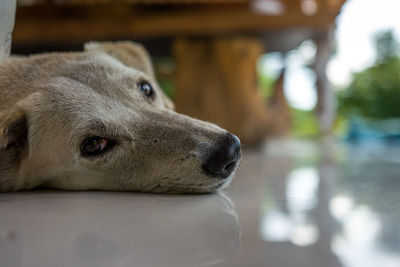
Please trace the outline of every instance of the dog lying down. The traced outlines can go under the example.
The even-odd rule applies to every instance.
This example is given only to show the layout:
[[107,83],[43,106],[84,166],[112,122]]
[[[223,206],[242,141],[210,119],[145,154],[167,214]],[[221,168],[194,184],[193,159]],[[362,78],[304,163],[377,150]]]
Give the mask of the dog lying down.
[[178,193],[205,193],[214,192],[230,183],[241,156],[239,138],[213,124],[197,120],[173,111],[173,104],[160,89],[156,82],[149,57],[142,46],[130,42],[85,44],[85,52],[67,53],[53,53],[6,59],[0,66],[0,192],[27,190],[39,187],[68,190],[103,190]]

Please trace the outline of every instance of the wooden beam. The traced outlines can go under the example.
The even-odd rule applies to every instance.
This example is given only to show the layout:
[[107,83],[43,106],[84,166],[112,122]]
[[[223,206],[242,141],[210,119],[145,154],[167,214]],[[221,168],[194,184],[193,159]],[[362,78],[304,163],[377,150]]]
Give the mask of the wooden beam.
[[[54,4],[67,6],[76,5],[96,5],[122,3],[126,4],[153,5],[182,5],[205,4],[226,4],[247,3],[252,0],[19,0],[19,5],[22,6],[42,5],[47,4]],[[294,1],[290,0],[288,1]]]
[[[254,0],[19,0],[19,5],[26,5],[28,6],[46,4],[69,5],[89,5],[110,4],[121,3],[147,5],[182,5],[205,4],[226,4],[249,3]],[[332,7],[336,7],[343,4],[347,0],[275,0],[275,1],[284,3],[286,5],[299,5],[303,1],[315,1],[317,4],[326,2]]]
[[129,38],[129,39],[166,36],[204,36],[239,33],[261,33],[271,30],[275,31],[294,27],[324,30],[334,23],[337,12],[318,13],[313,16],[307,16],[298,11],[289,11],[281,16],[270,16],[256,13],[246,5],[236,5],[192,6],[166,7],[154,8],[141,6],[111,5],[92,6],[88,8],[80,6],[42,6],[22,7],[18,9],[14,34],[14,41],[19,44],[28,43],[74,43],[95,40]]

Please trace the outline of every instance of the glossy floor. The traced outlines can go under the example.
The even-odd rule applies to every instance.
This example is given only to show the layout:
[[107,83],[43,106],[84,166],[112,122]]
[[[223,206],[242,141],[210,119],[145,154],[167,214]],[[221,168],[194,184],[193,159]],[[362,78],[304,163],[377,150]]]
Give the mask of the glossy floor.
[[340,143],[319,144],[310,142],[272,142],[259,151],[246,151],[233,184],[223,193],[214,195],[182,196],[151,195],[147,194],[95,192],[29,192],[14,194],[0,194],[0,266],[53,267],[69,266],[118,267],[122,266],[155,267],[225,266],[316,267],[346,266],[351,267],[400,267],[400,146],[372,144],[347,145]]

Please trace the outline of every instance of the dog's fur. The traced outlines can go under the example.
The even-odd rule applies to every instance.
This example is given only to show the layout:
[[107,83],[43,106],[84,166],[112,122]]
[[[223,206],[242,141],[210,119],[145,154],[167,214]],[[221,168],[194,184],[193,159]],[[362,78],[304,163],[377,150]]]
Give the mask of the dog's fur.
[[[140,45],[129,42],[117,43],[92,43],[85,45],[85,52],[67,53],[53,53],[24,57],[8,58],[0,64],[0,192],[24,190],[40,187],[70,190],[113,190],[155,192],[213,192],[229,183],[232,177],[221,179],[210,177],[203,172],[201,166],[215,145],[228,133],[216,125],[191,118],[173,111],[173,104],[159,88],[156,83],[150,60],[145,50]],[[82,157],[80,148],[82,141],[89,135],[111,138],[118,143],[110,150],[96,157]],[[157,91],[154,101],[147,100],[140,91],[137,84],[142,80],[148,80]]]

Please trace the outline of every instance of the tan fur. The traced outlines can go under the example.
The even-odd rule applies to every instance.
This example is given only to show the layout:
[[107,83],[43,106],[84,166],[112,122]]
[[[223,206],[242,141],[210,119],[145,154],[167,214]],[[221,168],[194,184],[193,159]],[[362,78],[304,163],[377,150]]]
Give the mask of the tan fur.
[[[200,167],[214,146],[227,132],[213,124],[197,120],[172,111],[173,104],[157,86],[148,54],[141,46],[127,42],[118,43],[91,43],[85,46],[86,52],[68,53],[54,53],[38,55],[22,58],[8,58],[0,64],[0,191],[13,191],[44,187],[68,190],[112,190],[158,192],[213,192],[229,183],[232,177],[225,179],[218,179],[207,176]],[[93,135],[112,138],[118,141],[117,145],[110,151],[98,157],[85,158],[81,156],[80,145],[87,135]],[[140,80],[148,80],[156,88],[156,98],[151,102],[144,98],[137,85]]]

